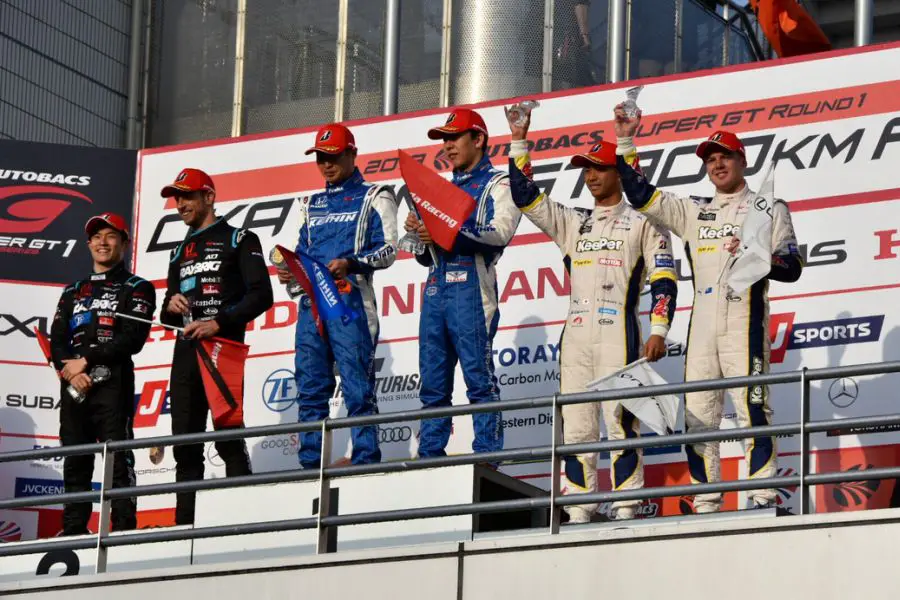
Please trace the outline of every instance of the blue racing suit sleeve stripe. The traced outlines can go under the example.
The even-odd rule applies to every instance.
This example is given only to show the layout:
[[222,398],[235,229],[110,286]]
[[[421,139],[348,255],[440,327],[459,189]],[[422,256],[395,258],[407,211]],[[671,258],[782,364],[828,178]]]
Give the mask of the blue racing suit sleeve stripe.
[[641,210],[652,203],[657,192],[656,187],[649,182],[643,175],[629,164],[624,156],[619,155],[617,158],[617,170],[620,176],[623,188],[627,196],[629,201],[636,209]]
[[526,208],[534,204],[540,194],[540,190],[534,182],[524,174],[519,167],[515,158],[510,158],[509,161],[510,186],[512,198],[516,206],[522,209]]
[[383,186],[376,191],[369,192],[373,197],[363,235],[364,243],[358,253],[350,257],[352,272],[369,274],[376,270],[386,268],[392,265],[396,258],[397,234],[396,216],[397,204],[392,189]]
[[504,175],[500,177],[495,176],[491,183],[477,203],[475,211],[476,217],[480,213],[484,215],[483,222],[475,221],[474,227],[470,226],[471,217],[462,227],[454,245],[454,252],[462,254],[501,252],[513,238],[521,216],[520,210],[515,206],[511,192],[509,178]]

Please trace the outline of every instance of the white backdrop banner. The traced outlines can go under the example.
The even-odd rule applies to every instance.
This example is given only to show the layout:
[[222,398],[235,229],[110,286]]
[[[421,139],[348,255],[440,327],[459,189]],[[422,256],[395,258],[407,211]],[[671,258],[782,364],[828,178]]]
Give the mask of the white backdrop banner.
[[[900,63],[900,44],[826,54],[814,60],[790,60],[645,81],[640,103],[645,117],[636,141],[647,176],[659,186],[683,194],[711,195],[713,191],[694,152],[696,145],[719,127],[737,132],[747,145],[749,183],[756,189],[770,160],[778,161],[775,195],[788,201],[807,267],[797,284],[771,284],[772,370],[779,371],[900,359],[900,311],[892,308],[900,283],[898,275],[900,184],[900,81],[889,65]],[[314,128],[144,151],[139,158],[135,228],[134,271],[155,282],[162,296],[170,251],[187,231],[172,207],[158,193],[184,166],[204,169],[214,177],[218,191],[217,210],[234,225],[256,231],[266,248],[296,245],[300,199],[324,188],[312,157],[302,154],[313,142]],[[525,219],[499,263],[500,325],[493,351],[503,399],[548,395],[557,390],[559,338],[568,307],[569,284],[558,249]],[[4,319],[0,350],[5,386],[0,451],[56,443],[58,387],[33,341],[27,341],[15,324],[52,315],[59,288],[18,286],[4,290]],[[603,138],[613,139],[612,108],[623,99],[626,84],[544,95],[531,120],[535,178],[551,198],[576,207],[592,205],[580,171],[569,166],[569,157]],[[419,408],[418,321],[426,270],[406,255],[375,277],[382,336],[377,352],[378,405],[382,413]],[[248,426],[294,422],[298,418],[292,349],[297,308],[276,281],[276,305],[251,326],[244,409]],[[448,177],[450,165],[438,146],[426,138],[427,129],[444,121],[445,110],[351,123],[360,151],[357,164],[368,180],[391,184],[403,195],[396,150],[400,147]],[[137,362],[135,434],[140,437],[170,434],[168,378],[174,338],[156,329]],[[817,382],[812,386],[813,419],[898,412],[889,376]],[[812,444],[831,469],[863,469],[895,463],[896,430],[814,436]],[[550,443],[549,409],[505,412],[506,448]],[[248,439],[254,471],[297,468],[297,435]],[[892,482],[885,482],[878,493],[850,494],[841,486],[823,486],[815,496],[820,510],[849,510],[893,503]],[[0,493],[5,497],[24,493],[28,480],[60,480],[60,460],[0,467]],[[688,481],[681,448],[664,448],[648,455],[648,486]],[[490,153],[497,168],[506,169],[510,137],[500,101],[477,107],[491,131]],[[415,456],[417,421],[382,426],[381,438],[386,461]],[[684,342],[693,294],[688,264],[676,243],[680,303],[668,343]],[[799,386],[778,386],[772,393],[776,423],[795,422],[799,419]],[[171,450],[159,465],[152,465],[143,451],[137,457],[139,484],[174,480]],[[172,496],[141,498],[142,524],[171,521]],[[470,417],[455,419],[449,452],[471,452],[472,429]],[[678,345],[655,367],[669,382],[682,380],[683,350]],[[738,442],[723,444],[724,476],[738,478],[744,467]],[[507,472],[546,486],[547,462],[506,467]],[[688,498],[646,503],[642,515],[672,514],[689,509]],[[781,473],[795,471],[799,440],[780,439]],[[207,476],[224,476],[220,459],[209,446]],[[465,402],[465,385],[458,371],[453,402]],[[336,456],[349,452],[347,433],[336,436]],[[338,384],[331,407],[340,415],[342,395]],[[724,427],[734,427],[734,410],[726,406]],[[790,506],[795,491],[786,488],[780,498]],[[730,493],[726,506],[735,507],[741,499]],[[606,482],[608,462],[601,461],[601,481]],[[407,206],[401,201],[398,220],[406,218]],[[34,483],[28,492],[50,488]]]

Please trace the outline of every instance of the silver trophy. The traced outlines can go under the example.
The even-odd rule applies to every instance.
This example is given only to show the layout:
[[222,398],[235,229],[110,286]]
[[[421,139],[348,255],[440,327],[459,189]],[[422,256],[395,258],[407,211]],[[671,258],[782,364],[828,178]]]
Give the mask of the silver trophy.
[[188,306],[187,312],[182,314],[183,326],[186,326],[192,322],[193,322],[193,302],[192,298],[186,298]]
[[[289,270],[283,256],[277,247],[270,250],[269,259],[272,265],[281,271],[289,272]],[[294,299],[304,294],[304,290],[297,280],[292,276],[290,281],[284,285],[290,298]]]
[[[111,375],[110,369],[106,366],[98,365],[91,369],[89,375],[94,385],[101,383],[110,379]],[[78,391],[73,386],[69,385],[67,389],[67,392],[76,403],[81,403],[85,400],[86,394]]]
[[640,109],[637,104],[637,99],[644,86],[638,86],[626,90],[626,99],[623,106],[626,116],[630,119],[636,118]]
[[521,127],[525,125],[528,117],[534,108],[540,106],[539,102],[535,100],[525,100],[513,105],[506,110],[506,115],[509,122],[513,127]]
[[[413,230],[406,233],[404,237],[399,240],[398,245],[399,249],[418,256],[424,254],[427,248],[427,244],[422,241],[419,236],[417,231]],[[405,195],[407,205],[411,213],[418,217],[418,212],[409,194]]]

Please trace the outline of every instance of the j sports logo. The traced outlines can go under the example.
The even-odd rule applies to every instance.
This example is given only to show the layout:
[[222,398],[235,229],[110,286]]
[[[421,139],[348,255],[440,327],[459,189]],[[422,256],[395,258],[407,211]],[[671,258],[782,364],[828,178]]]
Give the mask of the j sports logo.
[[885,315],[875,315],[806,323],[794,323],[795,313],[772,314],[770,321],[770,336],[772,340],[771,355],[771,363],[782,363],[787,350],[851,344],[879,341]]
[[[62,480],[54,479],[20,478],[18,476],[15,480],[15,486],[14,497],[26,497],[47,496],[56,495],[64,493],[64,484]],[[101,486],[100,482],[92,482],[92,490],[100,490]]]
[[133,428],[152,427],[156,426],[160,414],[170,414],[171,410],[168,388],[168,381],[150,381],[144,383],[141,394],[135,396],[136,406],[133,424]]

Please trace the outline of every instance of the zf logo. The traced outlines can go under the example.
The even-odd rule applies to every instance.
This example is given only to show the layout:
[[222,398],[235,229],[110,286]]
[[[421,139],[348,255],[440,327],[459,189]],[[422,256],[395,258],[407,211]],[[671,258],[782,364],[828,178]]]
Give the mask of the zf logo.
[[35,316],[21,320],[10,314],[0,314],[0,336],[5,336],[17,332],[30,338],[35,338],[36,334],[30,326],[33,322],[42,333],[47,333],[47,318]]

